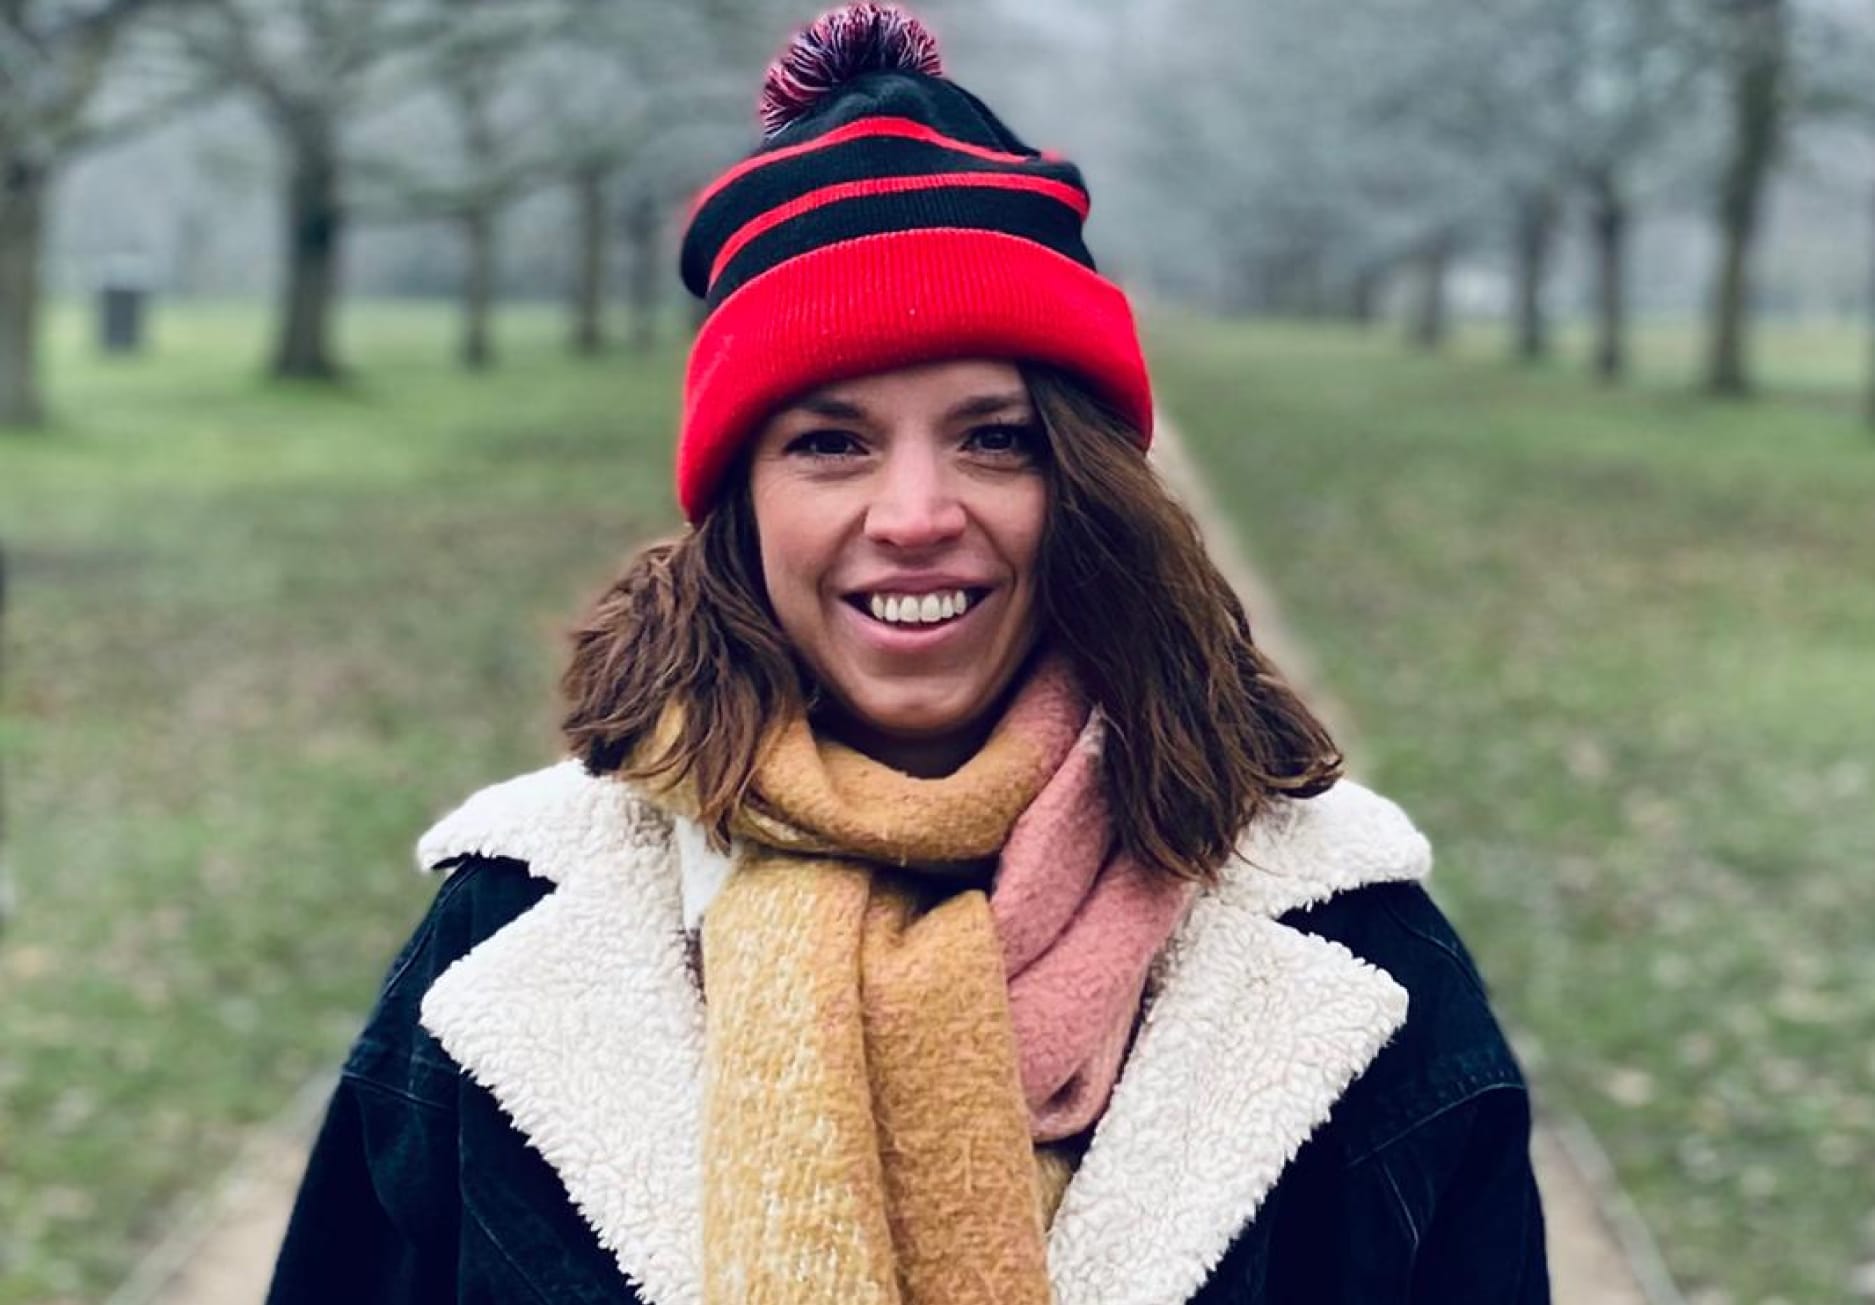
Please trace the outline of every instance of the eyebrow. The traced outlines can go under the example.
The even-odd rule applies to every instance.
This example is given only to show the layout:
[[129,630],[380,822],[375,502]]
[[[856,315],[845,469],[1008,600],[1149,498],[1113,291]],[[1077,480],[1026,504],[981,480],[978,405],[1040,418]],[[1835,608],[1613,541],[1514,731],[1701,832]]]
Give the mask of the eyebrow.
[[[948,410],[942,418],[947,421],[986,416],[1029,405],[1029,396],[1024,392],[978,395],[960,402]],[[823,396],[810,396],[790,405],[790,411],[798,411],[837,420],[865,420],[868,415],[864,408],[844,400]]]

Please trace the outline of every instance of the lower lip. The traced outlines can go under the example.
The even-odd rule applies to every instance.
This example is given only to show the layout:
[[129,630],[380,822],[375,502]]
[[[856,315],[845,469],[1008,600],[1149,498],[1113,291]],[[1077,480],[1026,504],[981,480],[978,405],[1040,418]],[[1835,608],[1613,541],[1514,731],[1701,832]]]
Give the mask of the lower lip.
[[970,603],[964,614],[934,625],[899,625],[876,620],[844,601],[839,603],[857,625],[859,635],[865,642],[882,651],[897,653],[916,653],[945,646],[973,626],[984,602],[994,596],[993,592]]

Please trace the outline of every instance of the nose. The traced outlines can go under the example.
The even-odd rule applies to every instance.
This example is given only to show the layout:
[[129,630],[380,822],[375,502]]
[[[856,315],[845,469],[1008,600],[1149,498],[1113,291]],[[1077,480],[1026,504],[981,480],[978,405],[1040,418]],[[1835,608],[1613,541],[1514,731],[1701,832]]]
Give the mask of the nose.
[[866,513],[865,532],[871,541],[906,549],[926,548],[949,541],[964,532],[965,510],[945,467],[932,450],[902,442],[889,455],[874,481],[876,489]]

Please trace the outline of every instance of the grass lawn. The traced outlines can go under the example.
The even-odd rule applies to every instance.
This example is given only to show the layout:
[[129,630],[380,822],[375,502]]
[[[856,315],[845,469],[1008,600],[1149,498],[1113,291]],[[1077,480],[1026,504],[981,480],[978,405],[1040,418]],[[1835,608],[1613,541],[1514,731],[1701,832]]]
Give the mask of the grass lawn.
[[1479,958],[1543,1091],[1569,1101],[1600,1133],[1682,1286],[1715,1303],[1848,1300],[1854,1266],[1875,1260],[1875,864],[1875,436],[1853,421],[1860,345],[1770,341],[1772,396],[1756,406],[1699,401],[1678,379],[1691,352],[1664,330],[1645,350],[1643,383],[1632,391],[1599,391],[1571,366],[1519,371],[1474,337],[1445,360],[1408,355],[1394,335],[1325,327],[1228,325],[1162,318],[1150,335],[1159,394],[1358,724],[1368,775],[1415,816],[1437,849],[1436,889]]
[[101,1300],[189,1194],[217,1176],[247,1127],[276,1111],[311,1074],[336,1067],[392,954],[435,888],[411,869],[411,843],[428,821],[479,784],[553,759],[559,633],[637,539],[676,524],[668,484],[678,382],[676,353],[581,364],[564,356],[557,313],[516,309],[501,318],[502,368],[476,379],[449,365],[454,326],[446,308],[373,305],[347,311],[342,352],[359,370],[345,390],[267,386],[257,379],[268,325],[259,306],[161,308],[149,356],[109,364],[93,355],[77,312],[55,321],[49,397],[61,424],[49,433],[0,432],[0,541],[11,564],[0,725],[19,913],[0,937],[0,1303]]

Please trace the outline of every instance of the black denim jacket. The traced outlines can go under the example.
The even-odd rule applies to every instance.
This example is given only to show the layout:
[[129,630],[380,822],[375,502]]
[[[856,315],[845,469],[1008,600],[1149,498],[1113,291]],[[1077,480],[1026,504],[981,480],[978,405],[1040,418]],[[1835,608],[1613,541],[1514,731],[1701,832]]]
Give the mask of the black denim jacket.
[[[1527,1087],[1471,957],[1443,914],[1416,881],[1365,885],[1282,917],[1285,923],[1340,944],[1389,973],[1410,995],[1409,1019],[1298,1152],[1192,1300],[1209,1305],[1536,1305],[1549,1300],[1543,1216],[1529,1158],[1530,1114]],[[268,1305],[470,1305],[631,1305],[642,1300],[568,1199],[556,1173],[418,1022],[418,1005],[425,990],[456,958],[536,904],[553,886],[510,858],[470,857],[443,883],[428,913],[391,965],[373,1011],[346,1060],[314,1146],[276,1267]]]

